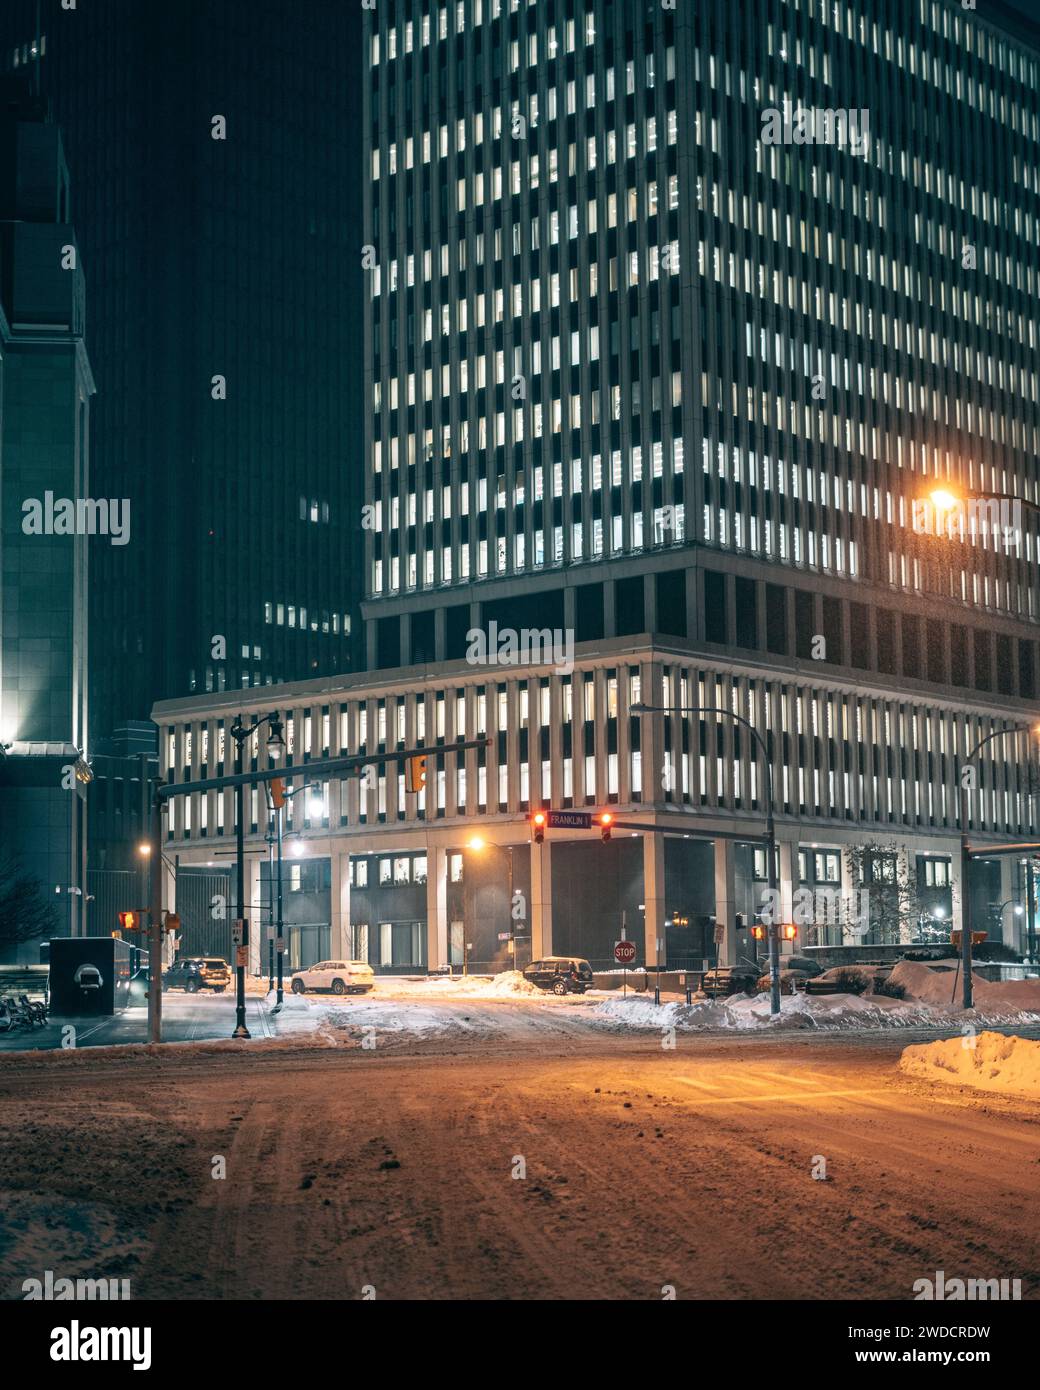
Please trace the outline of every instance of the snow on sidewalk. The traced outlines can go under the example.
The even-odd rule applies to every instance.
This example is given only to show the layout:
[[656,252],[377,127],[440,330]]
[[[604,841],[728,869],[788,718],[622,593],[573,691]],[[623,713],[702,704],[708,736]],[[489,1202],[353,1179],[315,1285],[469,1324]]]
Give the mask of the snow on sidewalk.
[[902,1072],[914,1077],[1040,1100],[1040,1042],[986,1031],[979,1034],[908,1047],[903,1050],[899,1065]]
[[[873,994],[782,995],[780,1014],[771,1015],[769,993],[693,1003],[669,1002],[658,1005],[645,995],[607,998],[591,1011],[592,1016],[621,1027],[644,1028],[674,1027],[684,1031],[732,1030],[736,1031],[813,1029],[830,1030],[877,1028],[947,1027],[968,1021],[978,1026],[1039,1024],[1040,1014],[1009,1003],[1003,987],[977,1000],[978,1008],[968,1013],[911,996],[900,1000]],[[948,1000],[949,982],[946,978],[937,988]]]
[[649,1028],[673,1027],[685,1031],[750,1031],[758,1029],[813,1029],[830,1030],[871,1027],[917,1027],[938,1021],[933,1010],[884,998],[868,998],[852,995],[809,996],[802,994],[781,996],[781,1014],[771,1015],[770,998],[767,993],[752,997],[744,996],[695,1003],[671,1002],[658,1005],[644,995],[606,999],[592,1011],[592,1016],[615,1024],[620,1027]]

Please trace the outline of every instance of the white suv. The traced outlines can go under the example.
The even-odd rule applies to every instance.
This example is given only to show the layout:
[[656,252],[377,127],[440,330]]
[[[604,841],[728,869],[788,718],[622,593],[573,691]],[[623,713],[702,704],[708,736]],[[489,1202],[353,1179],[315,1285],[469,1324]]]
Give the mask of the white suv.
[[368,963],[360,961],[325,961],[293,973],[291,988],[293,993],[301,994],[308,990],[329,990],[338,995],[346,993],[363,993],[373,988],[375,978],[373,969]]

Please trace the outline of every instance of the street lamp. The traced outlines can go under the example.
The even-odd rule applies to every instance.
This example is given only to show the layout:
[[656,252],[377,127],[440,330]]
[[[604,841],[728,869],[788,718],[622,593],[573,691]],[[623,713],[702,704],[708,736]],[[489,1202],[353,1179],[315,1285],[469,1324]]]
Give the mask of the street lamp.
[[638,702],[630,707],[630,714],[644,714],[651,713],[693,715],[713,714],[731,719],[749,732],[756,741],[761,752],[765,771],[767,802],[767,822],[766,826],[768,883],[770,892],[769,951],[770,975],[770,1013],[775,1015],[781,1012],[780,991],[779,936],[780,930],[779,914],[777,910],[776,849],[772,766],[768,747],[760,732],[745,718],[726,708],[706,706],[698,707],[678,707],[674,710]]
[[[236,1025],[231,1037],[248,1039],[250,1035],[245,1020],[245,966],[242,962],[242,949],[248,952],[249,938],[245,899],[244,849],[244,825],[245,807],[244,784],[240,781],[236,785],[236,820],[237,898],[241,935],[236,962]],[[238,717],[229,732],[235,743],[235,770],[237,776],[242,776],[243,744],[254,732],[266,723],[270,727],[266,744],[268,754],[272,761],[277,761],[285,751],[281,720],[276,711],[255,719],[247,728]]]

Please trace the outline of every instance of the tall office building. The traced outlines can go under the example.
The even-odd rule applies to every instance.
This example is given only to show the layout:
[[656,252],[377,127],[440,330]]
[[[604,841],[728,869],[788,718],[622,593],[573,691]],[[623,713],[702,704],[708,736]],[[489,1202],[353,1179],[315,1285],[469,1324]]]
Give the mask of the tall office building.
[[89,344],[97,378],[93,485],[98,496],[130,500],[130,543],[99,555],[92,576],[91,732],[96,738],[147,715],[155,698],[352,669],[360,582],[361,428],[359,109],[360,7],[333,0],[312,0],[291,12],[245,0],[178,0],[173,6],[110,0],[67,8],[58,0],[7,0],[0,10],[0,66],[28,73],[50,102],[65,133],[92,311]]
[[[746,927],[768,873],[761,834],[772,789],[785,918],[800,888],[833,890],[849,905],[873,889],[869,942],[941,935],[960,919],[957,786],[971,763],[970,837],[994,842],[1031,834],[1036,805],[1035,746],[1026,732],[1036,712],[1040,474],[1036,360],[1039,99],[1036,33],[944,0],[757,0],[670,8],[580,0],[472,0],[444,5],[402,0],[365,15],[365,241],[371,248],[366,322],[366,676],[277,687],[244,708],[286,712],[297,765],[314,756],[487,737],[488,747],[431,759],[426,793],[409,795],[395,766],[328,789],[320,817],[300,821],[305,848],[331,864],[330,951],[362,951],[384,968],[446,964],[472,939],[478,959],[503,963],[512,929],[501,889],[519,889],[524,953],[578,952],[604,963],[623,920],[640,938],[640,960],[685,963],[711,956],[717,918],[724,960],[752,951]],[[240,695],[159,706],[163,763],[178,780],[211,763]],[[975,868],[975,919],[1017,945],[1034,924],[1031,865],[997,857]],[[596,832],[556,831],[528,849],[528,812],[538,806],[614,810],[625,824],[605,846]],[[169,830],[183,858],[229,826],[229,804],[175,801]],[[860,924],[811,918],[800,939],[813,945],[863,938]],[[485,849],[467,848],[476,816]]]
[[[27,876],[55,908],[55,928],[65,933],[81,930],[86,894],[86,790],[90,774],[82,757],[87,716],[88,562],[107,541],[108,515],[77,511],[77,500],[89,496],[90,416],[94,383],[84,344],[86,301],[76,233],[70,222],[69,177],[60,132],[27,82],[0,78],[0,856],[16,877]],[[36,954],[36,949],[0,940],[0,959]]]

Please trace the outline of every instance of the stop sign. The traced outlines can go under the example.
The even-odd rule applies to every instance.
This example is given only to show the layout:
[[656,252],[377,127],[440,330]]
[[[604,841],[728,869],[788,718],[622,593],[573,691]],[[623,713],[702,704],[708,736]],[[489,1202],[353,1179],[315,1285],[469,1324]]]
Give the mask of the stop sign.
[[614,958],[619,965],[626,966],[630,965],[634,961],[636,954],[636,947],[634,942],[626,940],[615,942],[614,951]]

